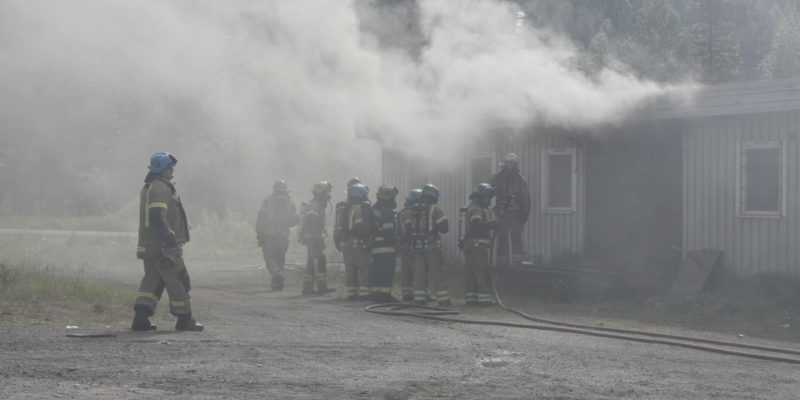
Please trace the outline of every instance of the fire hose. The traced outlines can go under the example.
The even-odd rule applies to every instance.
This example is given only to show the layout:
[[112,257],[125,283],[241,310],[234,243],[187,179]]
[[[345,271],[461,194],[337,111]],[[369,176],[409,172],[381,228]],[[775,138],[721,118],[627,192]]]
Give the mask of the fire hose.
[[[494,274],[490,274],[491,287],[498,306],[503,309],[523,318],[541,324],[519,323],[502,321],[452,318],[460,312],[453,309],[397,302],[371,305],[365,308],[367,312],[395,316],[405,316],[438,321],[479,325],[489,325],[568,333],[653,344],[661,344],[721,354],[771,361],[800,364],[800,358],[786,357],[778,354],[792,355],[800,355],[800,350],[757,345],[653,332],[594,326],[550,320],[536,317],[505,305],[497,289]],[[776,354],[765,354],[735,350],[736,348],[762,351]],[[490,252],[490,266],[494,263],[493,252]],[[496,238],[492,234],[492,249]],[[726,348],[709,346],[705,344],[728,347]]]

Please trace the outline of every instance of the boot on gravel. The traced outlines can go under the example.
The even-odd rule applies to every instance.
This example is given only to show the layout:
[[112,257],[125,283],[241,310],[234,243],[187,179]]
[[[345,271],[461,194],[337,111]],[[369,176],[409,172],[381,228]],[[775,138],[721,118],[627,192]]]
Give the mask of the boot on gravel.
[[157,328],[157,326],[152,324],[146,316],[137,313],[134,317],[131,328],[134,331],[155,331]]
[[273,291],[280,291],[284,289],[284,277],[282,274],[278,274],[272,277],[271,287]]
[[199,332],[204,330],[204,325],[197,323],[191,316],[186,315],[182,316],[179,316],[175,328],[178,331],[186,331]]
[[321,287],[317,290],[317,294],[322,295],[324,295],[335,292],[337,290],[333,288]]
[[442,300],[444,301],[439,301],[438,304],[441,307],[451,307],[452,305],[451,301],[449,300]]
[[409,294],[406,294],[402,296],[402,302],[413,302],[413,295]]

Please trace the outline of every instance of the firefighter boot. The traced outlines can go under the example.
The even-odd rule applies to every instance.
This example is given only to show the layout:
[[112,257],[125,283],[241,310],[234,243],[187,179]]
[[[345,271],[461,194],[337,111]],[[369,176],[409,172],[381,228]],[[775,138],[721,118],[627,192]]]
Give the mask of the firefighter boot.
[[152,315],[152,312],[138,305],[134,307],[135,311],[135,315],[132,324],[131,329],[135,331],[152,331],[157,329],[156,325],[151,324],[149,320],[149,316]]
[[443,301],[438,301],[438,305],[441,307],[451,307],[452,305],[451,301],[449,300],[441,300]]
[[277,274],[272,277],[271,286],[272,290],[275,291],[280,291],[284,289],[284,276],[281,274]]
[[203,331],[204,327],[203,325],[199,324],[189,315],[182,315],[178,317],[175,328],[178,331],[189,331],[198,332]]
[[413,300],[414,299],[412,294],[403,294],[402,298],[402,302],[412,302]]
[[337,289],[331,288],[329,288],[325,285],[319,285],[317,292],[318,294],[323,295],[335,292],[336,290]]

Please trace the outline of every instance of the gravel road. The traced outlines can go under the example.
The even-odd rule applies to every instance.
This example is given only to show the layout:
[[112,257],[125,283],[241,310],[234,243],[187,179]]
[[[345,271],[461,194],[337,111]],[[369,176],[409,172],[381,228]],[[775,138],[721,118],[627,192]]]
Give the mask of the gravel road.
[[[0,316],[0,398],[154,398],[166,395],[171,398],[410,399],[450,398],[459,399],[690,399],[797,399],[800,394],[800,366],[732,357],[660,345],[643,344],[569,334],[510,328],[455,324],[365,313],[363,303],[352,303],[330,297],[301,297],[292,290],[274,294],[258,282],[215,283],[213,276],[195,280],[194,305],[207,329],[201,333],[178,333],[172,330],[173,319],[158,320],[159,332],[128,332],[125,325],[81,327],[80,332],[114,332],[115,337],[75,339],[65,337],[67,322],[54,320],[33,324],[12,323]],[[500,310],[465,308],[461,317],[520,320]]]

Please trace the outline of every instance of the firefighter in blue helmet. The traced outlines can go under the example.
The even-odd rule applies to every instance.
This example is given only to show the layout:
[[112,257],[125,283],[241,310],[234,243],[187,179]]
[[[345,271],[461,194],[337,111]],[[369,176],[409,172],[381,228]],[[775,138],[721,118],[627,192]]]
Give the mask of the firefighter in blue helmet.
[[491,220],[489,207],[495,194],[494,188],[487,183],[480,183],[472,192],[469,197],[471,201],[464,218],[466,227],[466,231],[459,245],[465,255],[466,261],[465,302],[469,305],[493,305],[490,287],[490,280],[489,259],[492,245],[491,238],[491,231],[497,228],[497,221]]
[[449,222],[442,209],[438,206],[439,194],[438,188],[431,184],[426,184],[422,189],[421,201],[416,206],[412,207],[410,220],[404,229],[411,237],[411,250],[414,254],[414,302],[418,304],[426,304],[428,281],[432,282],[440,306],[451,306],[449,291],[444,278],[444,265],[441,235],[449,232]]
[[397,248],[397,233],[395,212],[396,204],[395,199],[398,193],[398,189],[390,185],[381,185],[378,190],[376,196],[376,203],[372,206],[371,231],[371,251],[372,260],[370,269],[369,280],[372,290],[372,300],[379,303],[387,303],[391,301],[391,289],[394,276]]
[[145,183],[140,193],[139,232],[138,236],[137,257],[143,260],[145,273],[140,284],[134,307],[135,314],[131,328],[138,331],[154,330],[156,328],[149,321],[165,288],[169,297],[170,313],[178,318],[175,329],[181,331],[202,331],[203,327],[193,319],[189,293],[190,287],[190,278],[182,256],[182,246],[189,241],[189,234],[186,214],[172,180],[177,159],[170,153],[161,152],[153,155],[150,160],[149,171],[145,179]]
[[412,252],[412,239],[409,231],[412,220],[412,210],[416,207],[421,207],[422,189],[412,189],[407,195],[405,200],[404,207],[399,213],[397,218],[398,238],[398,245],[400,253],[401,275],[401,285],[402,301],[407,302],[412,302],[414,298],[413,278],[414,274],[414,252]]

